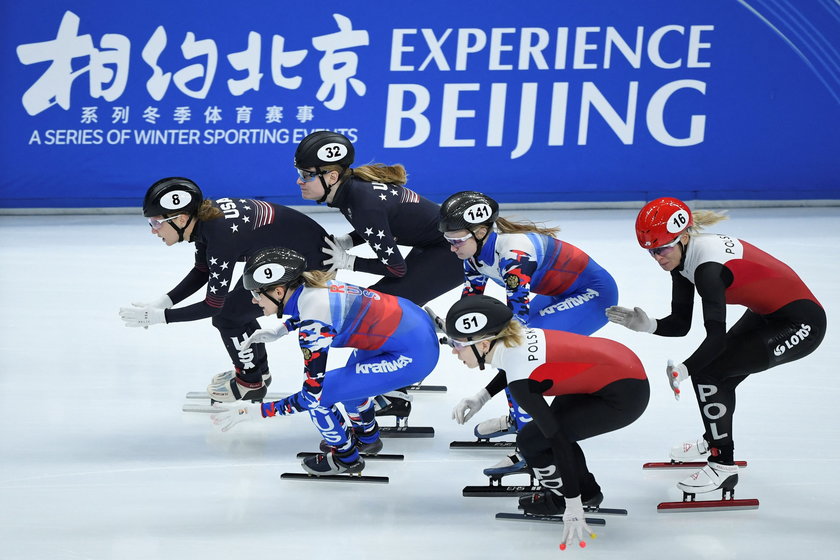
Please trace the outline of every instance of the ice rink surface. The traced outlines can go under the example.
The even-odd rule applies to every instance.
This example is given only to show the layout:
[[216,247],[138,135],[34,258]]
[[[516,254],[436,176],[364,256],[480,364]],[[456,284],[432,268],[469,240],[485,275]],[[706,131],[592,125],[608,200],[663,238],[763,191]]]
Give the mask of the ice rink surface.
[[[642,462],[664,460],[671,445],[701,435],[700,416],[688,382],[680,403],[671,396],[664,374],[666,360],[684,360],[703,338],[698,305],[691,334],[681,339],[660,338],[608,324],[595,334],[623,342],[640,356],[651,378],[652,398],[646,413],[628,428],[583,442],[588,461],[605,494],[604,506],[628,508],[629,517],[611,518],[585,550],[558,550],[563,526],[497,521],[495,512],[516,511],[516,498],[464,498],[461,488],[486,482],[480,471],[501,459],[503,451],[449,449],[451,440],[472,440],[472,425],[457,426],[449,413],[458,400],[482,388],[492,373],[467,369],[445,350],[427,383],[448,386],[445,394],[415,394],[411,426],[435,426],[434,439],[387,439],[384,452],[405,453],[404,463],[369,462],[365,474],[390,475],[390,485],[281,481],[281,472],[300,472],[298,451],[315,450],[320,437],[305,414],[241,424],[228,433],[218,433],[205,415],[180,412],[186,391],[202,391],[213,374],[230,368],[228,358],[209,320],[128,330],[119,319],[117,308],[165,294],[192,268],[192,245],[164,247],[139,216],[0,216],[0,543],[0,560],[245,558],[536,559],[561,557],[712,559],[836,558],[840,542],[840,353],[835,322],[840,296],[840,208],[731,209],[731,219],[709,230],[743,238],[786,262],[803,278],[828,311],[829,329],[822,346],[808,358],[753,376],[740,386],[735,426],[736,458],[747,460],[735,497],[760,499],[757,511],[658,514],[656,503],[682,498],[674,484],[691,471],[642,471]],[[670,279],[634,241],[635,210],[503,211],[502,216],[546,220],[563,228],[559,237],[583,249],[617,278],[621,306],[640,306],[656,318],[669,313]],[[302,380],[302,359],[291,336],[268,346],[275,392],[297,391]],[[350,230],[339,213],[313,214],[332,233]],[[495,398],[476,416],[478,421],[506,413],[502,395]],[[452,291],[431,303],[441,315],[459,295]],[[343,272],[338,278],[368,285],[374,277]],[[331,361],[345,359],[346,349],[331,353]],[[730,325],[743,309],[731,308]]]

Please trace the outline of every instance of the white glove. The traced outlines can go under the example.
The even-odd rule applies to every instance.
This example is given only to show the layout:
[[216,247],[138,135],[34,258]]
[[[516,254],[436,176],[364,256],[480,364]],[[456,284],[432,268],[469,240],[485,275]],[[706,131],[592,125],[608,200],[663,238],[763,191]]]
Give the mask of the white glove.
[[348,254],[347,252],[338,242],[334,241],[329,236],[324,239],[327,246],[321,250],[330,257],[324,260],[324,264],[330,266],[330,272],[340,269],[354,270],[353,269],[356,256]]
[[610,322],[619,324],[634,331],[652,333],[657,329],[657,321],[654,319],[650,319],[642,309],[638,307],[631,309],[618,306],[611,306],[605,310],[605,314]]
[[243,342],[240,349],[245,350],[249,348],[252,344],[259,343],[266,343],[275,341],[285,336],[289,332],[285,324],[283,324],[275,329],[268,328],[266,329],[258,329],[247,338]]
[[261,404],[247,404],[232,408],[226,409],[222,412],[211,414],[210,418],[216,428],[223,432],[226,432],[236,425],[244,421],[258,420],[263,418],[261,411]]
[[597,537],[588,526],[585,519],[582,505],[581,496],[573,498],[565,498],[565,511],[563,515],[563,535],[560,549],[565,550],[568,545],[572,545],[576,541],[580,543],[580,547],[583,548],[587,545],[583,537],[588,536],[593,539]]
[[686,367],[683,363],[677,364],[675,367],[673,360],[668,360],[666,371],[668,378],[669,384],[674,394],[676,400],[679,400],[680,394],[679,383],[687,379],[689,375]]
[[486,389],[483,389],[473,396],[462,399],[453,409],[452,414],[452,418],[459,424],[463,424],[468,421],[490,400],[491,396]]
[[345,234],[347,235],[333,236],[334,241],[338,246],[346,251],[348,251],[354,247],[354,243],[352,238],[350,234]]
[[127,327],[142,327],[146,328],[151,325],[162,323],[166,323],[165,314],[164,309],[160,308],[135,306],[137,305],[132,303],[135,307],[120,308],[119,313],[120,317],[125,323]]
[[132,306],[141,308],[145,307],[165,309],[172,308],[173,302],[168,295],[164,295],[154,300],[149,302],[132,302],[131,304]]

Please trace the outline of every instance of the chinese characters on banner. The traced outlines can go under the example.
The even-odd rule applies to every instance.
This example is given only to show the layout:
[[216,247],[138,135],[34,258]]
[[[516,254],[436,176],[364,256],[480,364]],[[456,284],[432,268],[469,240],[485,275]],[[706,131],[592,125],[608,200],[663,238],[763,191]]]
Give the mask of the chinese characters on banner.
[[[152,73],[145,83],[146,92],[153,101],[162,101],[172,88],[193,99],[206,99],[213,87],[220,63],[217,42],[210,38],[197,38],[193,32],[187,32],[179,46],[185,65],[179,69],[162,67],[158,60],[166,49],[177,47],[170,39],[164,26],[158,26],[142,47],[141,53],[145,68],[131,69],[131,40],[122,34],[104,33],[96,47],[90,34],[79,35],[80,17],[68,10],[62,18],[55,38],[48,41],[18,45],[17,52],[20,62],[25,65],[49,62],[49,67],[23,95],[22,102],[28,114],[34,116],[56,105],[66,110],[71,109],[71,88],[76,79],[87,77],[91,98],[115,102],[125,93],[130,74]],[[340,14],[333,14],[338,31],[311,38],[312,48],[319,54],[318,69],[321,82],[315,98],[327,108],[334,111],[344,108],[350,90],[362,97],[366,91],[366,84],[357,78],[358,58],[352,49],[370,44],[367,31],[354,29],[350,19]],[[259,32],[249,32],[245,50],[223,55],[231,68],[245,75],[241,78],[229,78],[224,85],[232,96],[240,96],[249,91],[259,91],[264,77],[261,55],[263,38]],[[242,105],[231,110],[229,115],[216,105],[207,106],[197,115],[206,124],[215,124],[228,118],[241,125],[261,117],[266,124],[279,123],[288,116],[304,124],[314,118],[314,105],[297,105],[287,116],[285,107],[273,105],[259,108]],[[294,69],[316,54],[307,49],[288,49],[283,35],[275,34],[272,38],[268,64],[273,85],[286,90],[295,90],[301,87],[303,79]],[[170,115],[161,115],[154,103],[137,109],[137,118],[154,125],[165,118],[182,125],[196,117],[191,106],[177,106]],[[132,117],[131,106],[111,106],[110,123],[128,124]],[[98,106],[85,106],[81,108],[80,124],[99,123]]]

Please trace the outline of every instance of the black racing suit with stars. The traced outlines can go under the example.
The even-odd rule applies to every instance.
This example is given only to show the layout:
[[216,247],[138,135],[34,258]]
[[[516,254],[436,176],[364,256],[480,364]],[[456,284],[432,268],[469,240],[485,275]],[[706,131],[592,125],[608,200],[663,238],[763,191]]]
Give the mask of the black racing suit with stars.
[[195,243],[195,266],[168,295],[175,305],[207,285],[205,300],[184,307],[166,309],[165,314],[167,323],[192,321],[212,317],[212,323],[219,331],[227,351],[242,383],[260,383],[263,375],[268,375],[268,363],[264,344],[254,344],[245,350],[240,349],[242,342],[260,326],[256,319],[263,315],[262,309],[253,303],[251,293],[243,288],[241,278],[231,287],[233,269],[236,262],[243,262],[252,254],[266,247],[287,247],[300,253],[305,257],[308,270],[323,269],[322,239],[328,234],[318,223],[302,213],[287,207],[256,200],[223,198],[212,203],[225,214],[219,218],[197,222],[189,241]]
[[[367,242],[376,254],[376,259],[356,257],[353,270],[385,276],[369,288],[380,292],[405,298],[421,306],[438,296],[462,284],[464,280],[462,263],[451,250],[450,246],[438,229],[439,205],[400,185],[364,181],[351,175],[340,185],[330,206],[339,209],[354,229],[350,234],[355,246]],[[404,259],[397,246],[398,243],[412,248]]]
[[[790,267],[745,241],[716,233],[691,236],[680,265],[671,273],[673,285],[671,315],[657,321],[656,336],[685,336],[691,327],[695,288],[701,298],[706,337],[694,353],[683,362],[692,380],[705,428],[704,438],[709,442],[717,461],[731,464],[734,458],[733,417],[736,402],[735,389],[747,376],[807,356],[818,347],[825,334],[826,314],[814,295]],[[726,327],[727,305],[742,305],[748,309],[727,332]]]

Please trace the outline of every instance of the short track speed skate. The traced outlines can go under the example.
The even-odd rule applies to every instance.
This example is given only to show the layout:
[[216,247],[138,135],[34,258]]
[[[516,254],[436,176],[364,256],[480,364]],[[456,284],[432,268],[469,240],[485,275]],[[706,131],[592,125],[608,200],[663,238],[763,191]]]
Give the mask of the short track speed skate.
[[380,438],[429,438],[434,437],[434,427],[408,427],[408,419],[411,409],[412,396],[403,391],[395,391],[373,398],[377,409],[376,418],[391,416],[395,419],[395,426],[379,426]]
[[759,505],[759,499],[734,499],[734,490],[722,490],[722,498],[719,500],[695,500],[695,494],[683,493],[683,501],[675,502],[662,502],[657,505],[657,511],[662,512],[687,512],[710,511],[720,511],[741,510],[758,509]]
[[[676,461],[672,461],[666,462],[652,462],[644,463],[642,467],[644,469],[678,469],[697,468],[701,468],[706,465],[706,461],[690,461],[684,462]],[[747,466],[747,461],[735,461],[735,464],[742,468]]]
[[422,385],[424,384],[417,384],[407,387],[407,391],[422,393],[447,393],[447,387],[442,385]]
[[[549,491],[543,490],[519,497],[519,509],[523,511],[525,515],[538,516],[562,516],[565,512],[565,500],[561,497]],[[627,515],[627,509],[605,508],[601,506],[603,496],[600,491],[582,501],[584,512],[589,513],[595,513],[609,515]]]
[[[204,392],[190,392],[186,393],[186,399],[193,402],[188,402],[182,405],[182,412],[199,413],[217,413],[220,409],[224,407],[224,403],[213,400],[205,390]],[[280,400],[289,395],[279,393],[267,393],[263,398],[261,402],[269,402]],[[256,401],[251,400],[250,402],[260,402]],[[235,403],[242,401],[233,401]]]
[[385,438],[433,438],[435,433],[433,427],[410,427],[407,423],[407,418],[397,418],[395,426],[380,426],[380,437]]
[[[541,491],[542,489],[535,477],[532,470],[526,466],[515,471],[492,475],[488,476],[488,484],[483,486],[467,486],[463,488],[462,495],[466,497],[506,497],[524,495]],[[503,484],[503,477],[515,474],[527,474],[530,482],[526,485],[507,485]]]
[[[542,490],[519,498],[519,508],[522,513],[496,513],[496,519],[527,521],[534,521],[552,523],[563,523],[563,516],[565,509],[565,502],[562,497],[557,496],[549,491]],[[599,492],[583,501],[583,513],[599,515],[614,515],[627,516],[627,509],[605,508],[600,505],[604,496]],[[593,525],[606,525],[605,519],[586,517],[586,523]]]
[[314,475],[306,473],[282,473],[280,478],[286,480],[322,481],[329,482],[373,483],[378,484],[389,484],[389,477],[385,476],[374,476],[358,474],[322,475]]
[[[500,512],[495,515],[495,519],[515,521],[542,522],[560,524],[564,523],[562,515],[558,516],[552,515],[536,515],[521,513]],[[602,526],[606,525],[606,519],[591,517],[585,517],[586,523],[591,526]],[[595,512],[600,514],[606,512]]]
[[502,416],[504,417],[495,418],[482,422],[474,428],[475,441],[454,441],[450,443],[450,448],[484,449],[513,448],[516,446],[515,441],[508,441],[497,439],[506,436],[516,436],[516,430],[513,420],[510,416]]
[[[684,442],[674,446],[670,450],[669,455],[670,461],[666,462],[651,462],[643,464],[643,469],[668,469],[691,468],[701,469],[706,465],[710,455],[714,452],[707,441],[702,436],[695,440]],[[747,467],[747,461],[734,461],[740,467]]]
[[[683,493],[683,500],[679,502],[663,502],[657,505],[657,510],[661,512],[714,511],[749,509],[756,509],[760,506],[758,499],[734,499],[734,489],[738,481],[738,465],[727,465],[710,462],[701,469],[676,485]],[[723,492],[720,500],[696,500],[696,494],[719,491]]]
[[[182,412],[205,413],[218,413],[220,403],[251,402],[269,402],[279,400],[288,396],[280,393],[268,393],[267,388],[271,383],[271,373],[266,373],[262,376],[262,384],[253,384],[253,389],[249,389],[250,383],[243,386],[237,385],[238,390],[231,395],[229,390],[226,398],[216,398],[210,393],[211,388],[219,388],[223,386],[229,386],[231,381],[237,376],[239,370],[231,370],[214,375],[207,391],[195,391],[186,393],[185,397],[189,402],[182,405]],[[199,403],[194,401],[205,401],[205,403]]]
[[[518,496],[535,492],[542,490],[533,472],[517,454],[513,454],[492,467],[483,470],[488,479],[488,486],[465,486],[462,492],[463,496],[472,497]],[[525,474],[529,476],[529,485],[502,485],[503,477],[516,474]]]
[[281,479],[290,480],[324,481],[337,482],[355,482],[388,484],[389,477],[377,476],[370,476],[361,474],[365,466],[365,459],[360,457],[351,463],[346,463],[339,459],[336,453],[314,453],[305,455],[302,462],[302,466],[306,473],[281,473]]
[[[210,398],[209,394],[205,391],[192,391],[186,393],[185,398],[188,400],[209,400]],[[263,398],[263,402],[270,402],[280,400],[290,395],[287,394],[272,392],[268,392]]]
[[453,441],[449,444],[451,449],[511,449],[516,447],[516,441],[493,441],[485,439],[478,439],[474,441]]
[[[386,454],[380,453],[374,454],[364,453],[360,453],[360,456],[366,461],[403,461],[405,457],[403,454]],[[304,458],[317,455],[320,452],[298,452],[296,456],[299,458]]]
[[[219,412],[219,409],[224,407],[224,404],[213,400],[207,392],[196,392],[186,392],[186,399],[193,402],[188,402],[182,405],[182,412],[199,413],[214,413]],[[262,402],[271,402],[283,399],[289,395],[279,393],[268,393],[263,397]],[[259,401],[250,401],[253,402],[261,402]]]

